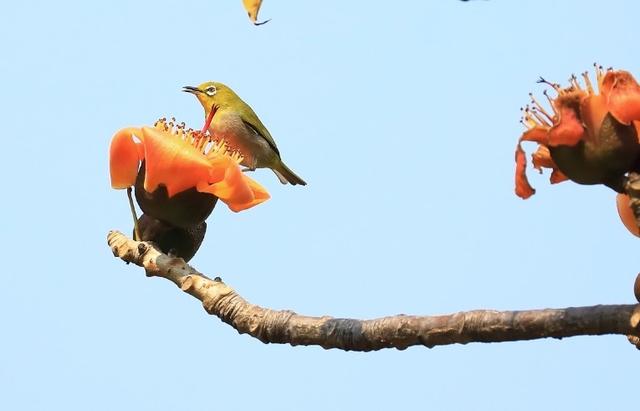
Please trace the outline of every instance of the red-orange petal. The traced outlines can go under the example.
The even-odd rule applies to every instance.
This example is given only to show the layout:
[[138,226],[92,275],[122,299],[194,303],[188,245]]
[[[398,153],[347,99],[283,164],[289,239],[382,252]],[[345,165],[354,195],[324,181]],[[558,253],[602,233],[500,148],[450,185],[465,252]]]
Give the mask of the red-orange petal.
[[190,188],[196,187],[199,183],[207,181],[212,167],[208,159],[199,151],[176,135],[145,126],[142,130],[144,138],[146,165],[146,175],[144,185],[145,191],[154,192],[161,183],[167,187],[167,193],[169,197]]
[[640,87],[630,72],[624,71],[608,71],[602,82],[602,91],[606,98],[608,110],[618,121],[626,125],[630,124],[633,120],[640,120]]
[[552,169],[552,171],[549,179],[551,184],[556,184],[568,180],[568,177],[561,172],[557,167],[550,154],[548,147],[543,145],[539,145],[537,150],[532,156],[532,161],[534,168],[538,169],[542,174],[542,168],[547,168]]
[[548,136],[548,145],[552,147],[556,147],[561,145],[574,146],[584,137],[584,129],[581,122],[578,118],[577,114],[574,108],[567,105],[561,105],[558,107],[559,115],[559,122],[554,125],[549,131]]
[[[213,194],[219,198],[231,208],[232,204],[241,204],[253,200],[253,194],[250,188],[246,183],[242,172],[237,164],[230,158],[225,156],[221,156],[213,160],[213,169],[215,177],[203,181],[196,187],[198,191]],[[219,178],[221,170],[223,173],[222,179]]]
[[580,106],[581,117],[589,134],[593,137],[598,135],[603,121],[608,111],[606,99],[602,94],[598,95],[594,95],[592,94],[582,100]]
[[539,145],[536,151],[532,155],[532,161],[533,167],[542,172],[542,168],[549,168],[553,169],[557,167],[555,163],[551,157],[548,147],[544,145]]
[[207,182],[212,184],[223,181],[226,177],[230,177],[236,174],[228,174],[228,169],[230,168],[234,169],[238,168],[238,164],[228,156],[224,155],[219,156],[215,156],[209,159],[209,160],[212,165],[207,181]]
[[212,160],[213,165],[211,177],[209,182],[200,182],[196,188],[198,191],[213,194],[225,202],[232,211],[237,212],[250,208],[265,201],[270,198],[266,190],[256,182],[242,173],[237,163],[227,156],[222,156]]
[[521,135],[520,141],[531,141],[539,143],[537,144],[548,145],[548,134],[549,128],[541,126],[537,126],[528,130]]
[[551,184],[555,184],[563,182],[568,180],[569,178],[557,168],[554,168],[550,176],[550,182]]
[[[111,141],[109,159],[111,186],[115,189],[122,189],[134,186],[140,162],[144,157],[141,141],[142,135],[140,129],[130,127],[119,130],[113,137]],[[134,136],[138,137],[137,142]]]
[[515,176],[515,192],[517,196],[523,199],[526,199],[532,196],[536,192],[529,183],[526,174],[526,156],[524,151],[521,147],[520,143],[518,143],[515,154],[516,167]]
[[630,198],[625,194],[617,194],[616,202],[618,213],[623,223],[628,230],[630,232],[634,235],[640,237],[640,228],[637,226],[635,217],[632,210],[629,205]]
[[270,196],[266,189],[254,180],[246,176],[244,176],[251,189],[253,193],[253,199],[246,203],[238,205],[238,209],[230,208],[234,211],[240,211],[252,207],[270,199]]

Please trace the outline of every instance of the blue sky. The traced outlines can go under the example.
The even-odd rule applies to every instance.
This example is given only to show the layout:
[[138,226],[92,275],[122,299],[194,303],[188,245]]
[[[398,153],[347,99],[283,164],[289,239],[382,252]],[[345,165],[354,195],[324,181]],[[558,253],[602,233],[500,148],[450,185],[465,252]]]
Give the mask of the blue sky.
[[530,176],[538,194],[524,202],[513,194],[513,152],[521,129],[518,112],[530,91],[541,93],[538,75],[560,83],[596,62],[640,74],[637,20],[640,6],[630,1],[598,2],[508,1],[302,2],[265,1],[260,17],[274,19],[262,27],[250,26],[239,0],[166,2],[9,2],[0,15],[0,111],[4,116],[3,194],[0,245],[5,253],[0,296],[0,410],[101,410],[252,409],[277,410],[424,409],[455,410],[621,409],[632,404],[640,357],[623,336],[610,336],[495,344],[477,344],[364,353],[262,344],[205,314],[199,303],[165,280],[144,278],[143,271],[113,258],[105,242],[108,229],[131,230],[125,193],[109,189],[107,148],[114,132],[123,126],[151,124],[159,117],[174,116],[197,128],[203,121],[201,106],[180,87],[214,79],[228,84],[254,108],[277,141],[285,161],[310,184],[305,187],[281,186],[271,172],[259,169],[254,176],[271,191],[272,200],[247,212],[235,214],[221,206],[214,211],[205,242],[192,262],[200,271],[221,277],[252,303],[309,314],[364,318],[398,314],[437,314],[472,309],[520,309],[634,302],[631,285],[639,268],[633,257],[639,244],[618,221],[613,193],[606,188],[547,184],[547,176]]

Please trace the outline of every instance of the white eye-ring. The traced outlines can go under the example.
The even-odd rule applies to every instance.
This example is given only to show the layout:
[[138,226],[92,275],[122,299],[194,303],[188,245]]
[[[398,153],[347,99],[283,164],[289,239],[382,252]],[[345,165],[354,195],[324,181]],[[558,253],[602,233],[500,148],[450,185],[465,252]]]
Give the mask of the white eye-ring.
[[209,96],[214,96],[216,94],[217,90],[215,86],[210,86],[205,89],[205,93]]

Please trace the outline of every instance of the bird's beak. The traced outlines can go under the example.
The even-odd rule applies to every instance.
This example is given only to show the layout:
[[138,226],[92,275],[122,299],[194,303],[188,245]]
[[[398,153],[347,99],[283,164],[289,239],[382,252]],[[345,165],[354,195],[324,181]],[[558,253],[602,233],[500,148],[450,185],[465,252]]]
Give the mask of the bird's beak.
[[202,92],[199,88],[191,86],[184,86],[182,89],[183,92],[189,92],[187,93],[197,94]]

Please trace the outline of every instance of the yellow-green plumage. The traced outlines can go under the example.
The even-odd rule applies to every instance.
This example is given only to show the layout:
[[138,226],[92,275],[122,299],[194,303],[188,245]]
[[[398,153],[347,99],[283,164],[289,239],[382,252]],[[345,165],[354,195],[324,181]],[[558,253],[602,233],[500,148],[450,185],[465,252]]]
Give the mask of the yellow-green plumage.
[[283,184],[290,183],[294,185],[306,185],[306,182],[299,177],[282,162],[279,151],[273,138],[253,110],[232,90],[226,85],[216,82],[207,82],[196,87],[188,86],[183,88],[184,91],[194,94],[203,106],[206,119],[213,109],[214,114],[208,129],[215,138],[224,139],[232,149],[238,149],[244,157],[241,164],[252,170],[258,168],[271,168]]

